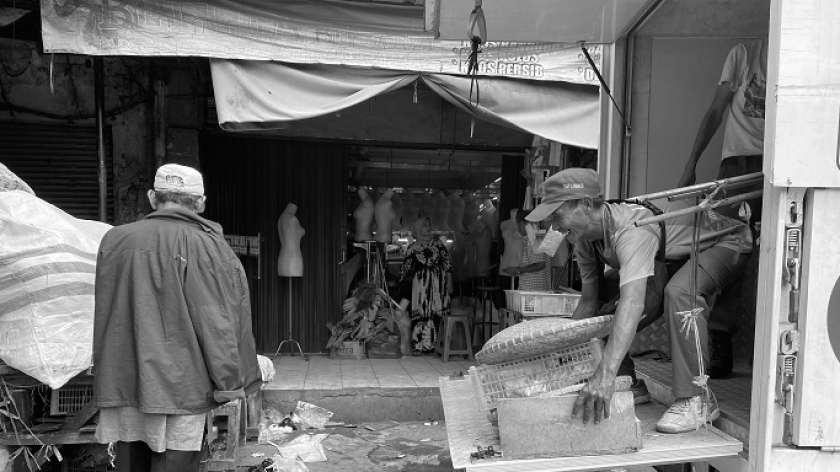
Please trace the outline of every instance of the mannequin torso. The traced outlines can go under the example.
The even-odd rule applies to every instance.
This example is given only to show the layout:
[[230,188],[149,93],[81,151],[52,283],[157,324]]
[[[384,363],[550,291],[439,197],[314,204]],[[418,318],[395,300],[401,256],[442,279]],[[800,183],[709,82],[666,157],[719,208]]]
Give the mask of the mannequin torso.
[[358,242],[374,240],[371,231],[371,226],[374,216],[374,204],[372,200],[365,189],[361,188],[357,190],[361,200],[353,214],[355,221],[355,240]]
[[390,242],[392,237],[392,228],[396,215],[393,206],[392,198],[394,193],[393,189],[388,189],[380,196],[375,205],[375,211],[376,229],[375,241]]
[[436,194],[434,200],[435,206],[432,215],[432,229],[436,231],[450,231],[448,220],[451,207],[451,202],[447,199],[445,194],[441,191]]
[[485,226],[490,230],[492,239],[497,239],[498,235],[498,217],[495,207],[490,199],[486,199],[483,203],[483,207],[480,214],[480,217]]
[[516,220],[516,215],[519,209],[512,209],[510,213],[510,219],[506,220],[501,223],[501,233],[504,243],[504,252],[501,259],[500,270],[503,273],[505,269],[512,267],[518,267],[523,253],[525,242],[519,231],[518,224]]
[[458,191],[454,191],[447,197],[450,202],[450,210],[448,219],[449,229],[453,231],[460,232],[466,231],[463,224],[465,204]]
[[418,217],[419,213],[419,202],[411,192],[407,192],[403,199],[403,206],[402,225],[403,229],[409,231],[413,228],[414,224]]
[[420,215],[425,217],[432,218],[435,206],[435,201],[432,195],[428,192],[424,192],[421,197],[420,204]]
[[295,215],[298,206],[289,203],[278,220],[278,232],[281,243],[281,248],[278,260],[278,275],[285,277],[303,277],[303,259],[300,248],[300,241],[306,232],[301,226],[298,219]]

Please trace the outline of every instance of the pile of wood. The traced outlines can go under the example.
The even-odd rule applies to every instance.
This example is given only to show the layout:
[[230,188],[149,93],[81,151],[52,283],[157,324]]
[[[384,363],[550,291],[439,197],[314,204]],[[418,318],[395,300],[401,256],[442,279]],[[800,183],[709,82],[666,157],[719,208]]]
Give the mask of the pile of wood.
[[343,317],[337,324],[327,323],[327,327],[331,332],[331,336],[326,346],[328,350],[346,341],[355,341],[366,342],[382,331],[387,330],[393,333],[399,332],[393,307],[394,302],[386,293],[375,284],[365,283],[360,283],[351,296],[343,303]]

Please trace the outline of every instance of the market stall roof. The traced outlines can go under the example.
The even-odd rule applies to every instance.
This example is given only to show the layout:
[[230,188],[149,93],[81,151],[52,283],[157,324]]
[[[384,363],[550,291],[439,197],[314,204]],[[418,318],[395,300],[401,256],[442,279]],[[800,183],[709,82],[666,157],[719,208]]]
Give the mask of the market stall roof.
[[480,78],[474,85],[468,77],[440,74],[419,74],[414,72],[315,65],[295,65],[276,62],[212,60],[211,65],[218,117],[221,128],[230,131],[262,131],[286,127],[282,123],[334,113],[367,100],[379,94],[399,88],[418,80],[423,81],[429,88],[460,109],[484,121],[518,129],[560,142],[586,148],[597,148],[599,127],[598,88],[560,82],[542,82],[495,78]]
[[[306,0],[223,0],[150,2],[146,0],[123,0],[118,3],[103,2],[101,7],[93,8],[78,2],[44,2],[41,11],[44,48],[46,52],[94,55],[191,56],[245,60],[269,60],[300,64],[323,64],[449,74],[466,74],[470,45],[465,32],[462,40],[439,40],[424,29],[424,11],[422,6],[335,0],[310,1]],[[505,43],[491,42],[482,47],[480,75],[589,84],[597,84],[586,73],[587,63],[573,44],[555,43]]]

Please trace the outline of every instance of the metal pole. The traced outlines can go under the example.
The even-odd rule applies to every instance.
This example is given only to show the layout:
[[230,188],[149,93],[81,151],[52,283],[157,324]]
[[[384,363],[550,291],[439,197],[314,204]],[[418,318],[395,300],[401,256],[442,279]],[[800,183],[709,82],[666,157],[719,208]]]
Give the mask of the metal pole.
[[719,200],[711,205],[698,205],[643,219],[634,222],[635,227],[639,227],[657,223],[682,216],[701,212],[710,207],[724,206],[759,197],[763,194],[763,190],[758,190]]
[[107,222],[107,184],[108,180],[105,153],[104,126],[104,71],[103,58],[100,56],[94,57],[95,87],[94,93],[95,97],[96,120],[97,134],[97,144],[98,164],[97,168],[98,180],[98,210],[99,220],[103,222]]
[[742,185],[763,179],[763,172],[757,172],[755,173],[747,174],[695,185],[632,197],[628,200],[652,200],[680,195],[688,194],[719,187],[733,187]]

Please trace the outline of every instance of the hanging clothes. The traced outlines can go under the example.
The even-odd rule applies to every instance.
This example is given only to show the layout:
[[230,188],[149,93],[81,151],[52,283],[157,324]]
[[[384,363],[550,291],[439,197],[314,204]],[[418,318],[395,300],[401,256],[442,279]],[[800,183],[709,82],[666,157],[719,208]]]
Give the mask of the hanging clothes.
[[416,241],[409,246],[404,262],[400,270],[400,280],[412,280],[411,316],[412,320],[412,348],[421,352],[430,352],[435,348],[436,334],[436,328],[441,316],[449,314],[450,308],[450,295],[447,289],[447,277],[451,272],[451,263],[449,253],[443,242],[438,238],[432,238],[427,242]]

